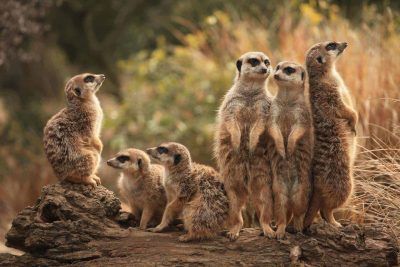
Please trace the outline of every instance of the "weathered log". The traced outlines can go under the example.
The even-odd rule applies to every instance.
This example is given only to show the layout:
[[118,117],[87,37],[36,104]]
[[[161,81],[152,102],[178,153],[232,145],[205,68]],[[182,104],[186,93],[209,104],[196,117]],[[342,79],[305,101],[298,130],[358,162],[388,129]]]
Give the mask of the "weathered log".
[[71,264],[78,266],[105,266],[109,265],[130,266],[210,265],[227,266],[293,265],[304,266],[395,266],[398,262],[398,242],[386,231],[372,225],[359,225],[349,224],[340,229],[333,228],[328,225],[318,224],[313,225],[307,234],[287,234],[287,238],[281,241],[268,239],[259,235],[261,230],[252,228],[244,229],[237,241],[231,242],[222,236],[210,241],[180,243],[177,238],[181,234],[176,229],[171,232],[157,234],[126,227],[135,226],[136,222],[128,213],[121,213],[119,200],[112,192],[100,186],[94,189],[87,186],[61,182],[44,188],[40,197],[34,206],[24,209],[14,220],[11,228],[7,235],[7,245],[28,252],[22,256],[14,256],[7,254],[0,254],[0,266],[51,266]]

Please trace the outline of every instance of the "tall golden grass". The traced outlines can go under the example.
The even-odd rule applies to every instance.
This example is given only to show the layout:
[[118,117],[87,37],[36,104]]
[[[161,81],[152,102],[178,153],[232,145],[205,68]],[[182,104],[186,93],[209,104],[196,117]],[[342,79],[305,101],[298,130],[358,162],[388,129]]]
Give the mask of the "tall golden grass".
[[[195,23],[176,18],[181,28],[186,27],[190,32],[185,34],[175,28],[170,31],[183,44],[170,46],[160,38],[158,48],[153,51],[143,51],[124,61],[119,63],[125,99],[119,104],[112,97],[102,96],[102,104],[106,117],[102,138],[106,149],[103,157],[110,155],[123,146],[135,144],[145,145],[163,138],[173,140],[184,138],[189,142],[196,159],[205,162],[211,151],[214,117],[221,98],[231,84],[235,71],[234,61],[242,52],[259,49],[269,55],[274,65],[282,60],[293,60],[303,64],[306,50],[313,44],[325,40],[348,41],[349,47],[338,62],[337,68],[354,97],[360,119],[358,127],[359,153],[355,169],[355,189],[353,197],[346,209],[349,219],[362,223],[375,223],[388,229],[398,237],[400,233],[400,162],[399,158],[400,130],[399,123],[400,85],[400,34],[395,28],[391,11],[379,15],[372,7],[362,9],[364,21],[358,26],[351,25],[349,21],[340,16],[338,7],[330,6],[328,15],[323,16],[311,5],[303,4],[299,10],[277,10],[275,18],[249,18],[217,11],[201,22]],[[30,154],[28,167],[20,166],[10,160],[15,172],[1,179],[0,196],[0,228],[4,232],[13,216],[26,205],[31,204],[38,195],[42,185],[55,180],[43,154],[37,156]],[[164,127],[168,113],[177,123],[170,129]],[[119,135],[128,131],[135,141],[126,141]],[[102,177],[110,186],[116,179],[105,173]],[[118,129],[113,123],[119,119],[124,119]],[[0,148],[0,156],[7,158],[8,151],[3,153]],[[158,104],[157,99],[171,102]],[[187,139],[188,132],[197,135]],[[178,96],[168,94],[175,89]],[[179,92],[186,90],[180,97]]]

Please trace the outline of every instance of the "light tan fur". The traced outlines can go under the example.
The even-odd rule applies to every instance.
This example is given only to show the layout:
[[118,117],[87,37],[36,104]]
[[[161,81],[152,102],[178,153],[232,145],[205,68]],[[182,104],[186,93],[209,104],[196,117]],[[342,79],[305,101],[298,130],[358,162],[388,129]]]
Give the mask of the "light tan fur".
[[269,149],[268,152],[271,153],[271,163],[273,175],[273,183],[274,213],[275,221],[277,225],[276,237],[281,240],[285,235],[285,230],[293,215],[294,227],[296,231],[303,231],[303,222],[308,206],[311,189],[310,173],[313,145],[313,139],[311,115],[309,107],[306,102],[304,92],[305,71],[303,67],[298,64],[291,62],[282,62],[277,65],[274,75],[274,79],[278,87],[278,92],[272,103],[270,113],[270,118],[268,124],[268,130],[275,143],[275,149]]
[[101,86],[105,78],[104,74],[93,74],[85,73],[73,77],[67,83],[65,89],[67,100],[67,107],[63,109],[51,118],[47,123],[44,129],[44,149],[47,157],[57,177],[61,180],[67,180],[74,183],[81,183],[95,186],[100,184],[100,179],[96,174],[100,160],[100,155],[103,147],[100,137],[100,133],[103,113],[98,100],[95,94]]
[[121,170],[121,175],[118,181],[118,187],[122,197],[129,205],[131,209],[131,213],[138,219],[140,218],[140,229],[145,230],[152,220],[154,226],[155,225],[159,224],[166,204],[166,195],[163,185],[164,169],[161,165],[155,164],[151,164],[149,156],[143,151],[132,148],[121,151],[112,158],[107,161],[107,164],[112,167]]
[[315,133],[314,157],[312,167],[314,190],[308,211],[304,223],[307,228],[311,223],[319,210],[322,217],[329,223],[335,226],[340,226],[333,216],[333,211],[337,208],[345,204],[352,192],[353,181],[353,172],[352,170],[354,161],[356,140],[354,136],[356,133],[357,114],[352,105],[349,92],[345,86],[343,81],[335,69],[335,62],[338,57],[344,50],[347,46],[347,43],[330,42],[325,42],[314,45],[308,52],[306,59],[307,70],[309,77],[309,90]]
[[249,198],[256,212],[265,236],[274,237],[275,233],[270,226],[272,218],[272,213],[271,171],[268,163],[269,161],[266,151],[267,142],[271,141],[267,137],[266,126],[270,104],[270,100],[265,86],[265,82],[271,71],[270,61],[266,55],[260,52],[250,52],[241,56],[236,63],[238,71],[234,84],[226,95],[220,107],[218,112],[214,151],[230,202],[230,228],[227,236],[232,240],[238,239],[240,230],[243,226],[243,218],[241,212]]
[[171,142],[162,144],[158,147],[147,149],[148,154],[155,160],[163,165],[166,169],[166,175],[164,185],[167,195],[168,203],[164,212],[161,223],[150,231],[157,232],[164,231],[177,216],[183,215],[184,224],[187,234],[180,236],[179,240],[184,242],[194,240],[199,240],[211,238],[215,236],[224,224],[228,214],[229,206],[223,184],[220,180],[218,174],[213,168],[192,162],[188,149],[181,144]]

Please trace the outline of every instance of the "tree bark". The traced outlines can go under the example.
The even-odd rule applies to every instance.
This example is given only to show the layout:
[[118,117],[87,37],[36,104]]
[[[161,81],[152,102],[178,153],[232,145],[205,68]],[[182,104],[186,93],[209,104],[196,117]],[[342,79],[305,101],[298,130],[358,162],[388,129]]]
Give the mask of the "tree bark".
[[231,242],[222,236],[209,241],[182,243],[178,242],[178,236],[183,233],[174,228],[169,232],[156,234],[125,227],[136,226],[136,221],[131,215],[120,211],[120,202],[112,192],[101,186],[94,189],[83,185],[77,185],[61,182],[44,188],[40,197],[34,206],[26,208],[14,219],[12,227],[7,235],[7,245],[28,252],[21,256],[13,256],[9,254],[0,254],[0,266],[54,266],[71,264],[77,266],[106,266],[110,265],[127,266],[187,266],[191,265],[242,266],[290,265],[297,266],[395,266],[398,262],[398,242],[383,229],[368,225],[360,225],[348,224],[339,230],[323,224],[313,224],[307,234],[287,234],[286,239],[279,241],[260,236],[261,230],[253,228],[244,229],[237,241]]

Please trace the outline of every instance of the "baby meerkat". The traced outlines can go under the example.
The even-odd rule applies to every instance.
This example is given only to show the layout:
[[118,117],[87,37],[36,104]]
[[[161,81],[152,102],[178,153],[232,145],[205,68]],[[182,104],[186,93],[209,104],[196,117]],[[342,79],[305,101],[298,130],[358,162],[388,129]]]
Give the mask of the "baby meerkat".
[[234,84],[227,93],[218,111],[214,150],[217,161],[226,189],[230,204],[230,228],[227,236],[232,240],[236,240],[243,225],[243,220],[241,212],[249,197],[258,217],[265,236],[274,237],[275,233],[270,226],[273,213],[272,208],[273,204],[271,188],[272,178],[268,156],[266,152],[267,143],[271,141],[267,137],[266,127],[271,100],[265,87],[265,82],[271,71],[270,59],[262,52],[247,52],[236,61],[237,74]]
[[228,200],[225,193],[223,184],[219,179],[218,174],[213,168],[192,162],[190,153],[186,147],[181,144],[172,142],[162,144],[157,147],[146,149],[147,153],[155,160],[161,163],[166,168],[166,176],[164,180],[164,185],[167,195],[168,204],[165,209],[161,223],[151,231],[155,232],[160,232],[167,228],[172,221],[178,216],[182,214],[185,228],[188,232],[187,234],[180,236],[179,240],[183,242],[194,240],[200,240],[214,237],[223,226],[228,214],[229,206]]
[[99,140],[103,113],[98,100],[96,94],[105,79],[105,75],[101,74],[92,74],[86,73],[75,76],[68,81],[66,85],[65,90],[67,101],[67,107],[61,110],[48,121],[44,129],[44,149],[47,157],[57,177],[61,180],[67,180],[74,183],[81,183],[95,186],[100,184],[100,178],[95,174],[97,170],[103,145],[100,139]]
[[160,222],[166,203],[166,197],[163,185],[164,168],[160,165],[156,164],[151,164],[149,156],[143,151],[131,148],[122,151],[107,161],[107,164],[112,167],[121,170],[121,175],[118,182],[118,187],[123,198],[128,203],[135,218],[140,218],[140,229],[145,230],[152,219],[156,226]]
[[310,169],[312,157],[312,145],[313,141],[311,116],[308,104],[306,102],[304,92],[305,86],[305,70],[301,65],[291,62],[282,62],[277,65],[274,75],[274,79],[278,87],[278,92],[271,105],[270,118],[268,125],[268,130],[275,143],[276,153],[271,156],[271,163],[273,175],[273,181],[274,215],[277,226],[276,236],[279,239],[284,237],[286,227],[293,215],[293,222],[295,230],[302,231],[304,218],[307,211],[311,188],[310,173]]
[[310,48],[306,57],[306,63],[309,80],[309,91],[313,120],[315,137],[314,154],[312,166],[314,189],[309,208],[305,220],[305,228],[310,225],[318,211],[320,211],[322,218],[334,226],[340,226],[333,216],[333,211],[344,204],[352,193],[352,171],[354,160],[355,147],[356,141],[354,136],[356,132],[355,127],[357,120],[357,114],[352,105],[350,95],[341,78],[335,68],[336,59],[340,56],[347,46],[346,42],[326,42],[319,43]]

